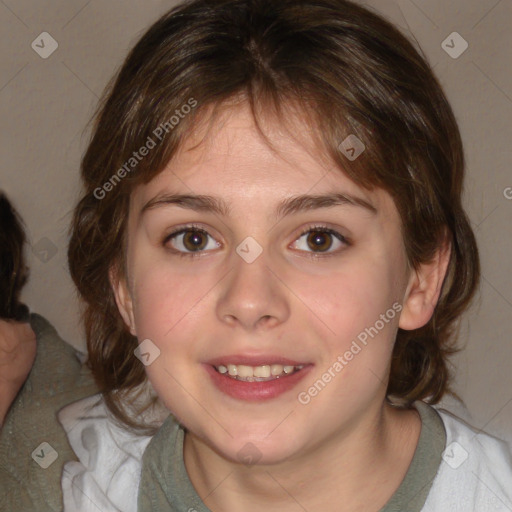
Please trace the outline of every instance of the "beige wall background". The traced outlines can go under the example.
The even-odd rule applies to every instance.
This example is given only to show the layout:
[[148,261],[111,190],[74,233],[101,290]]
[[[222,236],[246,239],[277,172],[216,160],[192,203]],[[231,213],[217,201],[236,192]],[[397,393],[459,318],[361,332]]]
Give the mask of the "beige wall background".
[[[79,194],[78,167],[88,136],[86,126],[105,85],[126,54],[148,25],[178,2],[158,0],[0,0],[0,108],[1,144],[0,187],[6,191],[24,218],[28,230],[29,245],[27,253],[32,276],[23,297],[32,310],[48,318],[69,343],[84,349],[84,338],[78,320],[78,305],[66,263],[67,232],[73,206]],[[457,369],[455,387],[467,407],[451,399],[445,401],[446,407],[468,420],[471,424],[512,442],[512,264],[512,171],[512,60],[512,0],[373,0],[365,3],[396,23],[408,34],[413,34],[441,81],[457,116],[466,148],[467,172],[465,203],[479,243],[483,268],[482,286],[478,301],[462,322],[461,341],[467,348],[452,360]]]

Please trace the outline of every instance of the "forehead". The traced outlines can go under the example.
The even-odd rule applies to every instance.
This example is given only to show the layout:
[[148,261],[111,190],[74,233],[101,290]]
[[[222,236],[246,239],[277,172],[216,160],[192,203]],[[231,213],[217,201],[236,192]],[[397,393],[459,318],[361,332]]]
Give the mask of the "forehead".
[[238,106],[224,109],[213,118],[205,115],[190,133],[172,159],[160,173],[148,183],[137,187],[132,195],[131,206],[140,211],[148,202],[157,197],[172,193],[215,196],[223,198],[225,205],[257,205],[266,206],[277,205],[286,197],[340,192],[375,207],[379,214],[388,215],[396,213],[393,201],[387,192],[381,189],[370,191],[361,187],[348,178],[340,168],[326,156],[326,151],[319,148],[318,139],[309,124],[301,116],[290,113],[290,117],[284,122],[273,117],[257,118],[266,138],[259,132],[249,106],[244,103]]

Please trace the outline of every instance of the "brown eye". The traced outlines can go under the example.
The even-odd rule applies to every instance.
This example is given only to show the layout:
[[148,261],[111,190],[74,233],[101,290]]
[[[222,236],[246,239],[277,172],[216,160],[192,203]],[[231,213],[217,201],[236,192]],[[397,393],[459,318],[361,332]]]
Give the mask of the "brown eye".
[[332,245],[332,235],[324,231],[310,231],[307,240],[308,246],[314,250],[322,252],[327,251]]
[[329,255],[339,252],[337,249],[342,249],[352,244],[342,235],[336,231],[327,227],[317,226],[312,226],[307,230],[294,242],[295,248],[308,253],[318,254],[325,253]]
[[182,255],[189,255],[192,253],[196,253],[205,252],[205,249],[213,249],[219,247],[219,244],[205,231],[199,228],[187,227],[179,230],[167,236],[163,242],[164,246],[170,244],[174,250]]
[[204,232],[197,231],[193,231],[189,230],[184,234],[183,239],[183,244],[186,249],[190,251],[195,251],[204,249],[207,243],[207,237]]

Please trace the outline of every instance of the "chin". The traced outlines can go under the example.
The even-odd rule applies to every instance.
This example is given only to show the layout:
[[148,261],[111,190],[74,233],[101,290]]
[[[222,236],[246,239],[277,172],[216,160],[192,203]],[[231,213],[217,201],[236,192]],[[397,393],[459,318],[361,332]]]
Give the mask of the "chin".
[[[272,434],[265,439],[265,435],[260,437],[244,435],[230,437],[228,443],[216,443],[211,440],[206,441],[209,446],[219,455],[230,462],[245,465],[249,467],[255,465],[269,465],[278,464],[294,456],[299,448],[296,444],[296,441],[291,434],[281,438],[277,438],[271,439]],[[286,444],[286,438],[290,442],[293,438],[294,444]],[[271,432],[272,428],[267,431]]]

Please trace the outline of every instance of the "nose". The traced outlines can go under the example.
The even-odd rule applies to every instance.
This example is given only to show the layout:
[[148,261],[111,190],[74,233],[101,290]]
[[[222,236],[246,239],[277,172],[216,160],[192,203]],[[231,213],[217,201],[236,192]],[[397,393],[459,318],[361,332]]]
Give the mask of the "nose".
[[286,293],[286,287],[278,277],[276,271],[270,268],[264,251],[253,263],[248,263],[236,254],[234,255],[232,270],[223,282],[223,287],[216,306],[216,312],[219,320],[232,326],[238,326],[248,331],[260,328],[271,328],[279,325],[286,321],[290,314],[290,305]]

